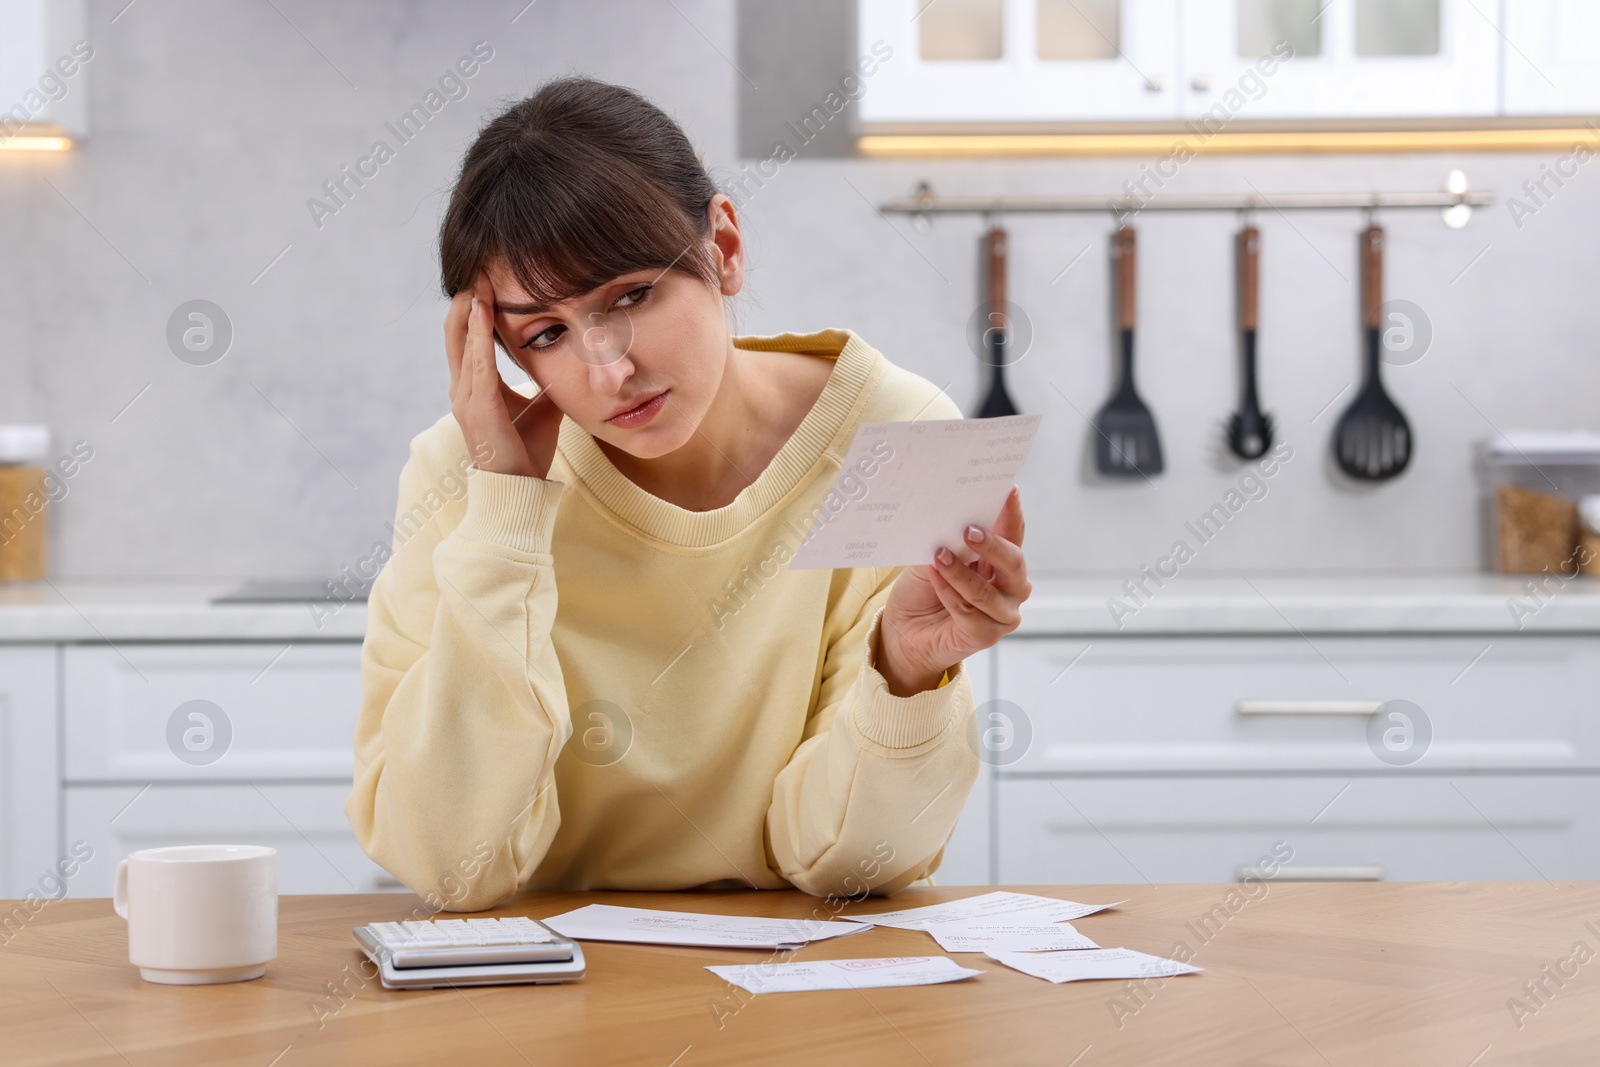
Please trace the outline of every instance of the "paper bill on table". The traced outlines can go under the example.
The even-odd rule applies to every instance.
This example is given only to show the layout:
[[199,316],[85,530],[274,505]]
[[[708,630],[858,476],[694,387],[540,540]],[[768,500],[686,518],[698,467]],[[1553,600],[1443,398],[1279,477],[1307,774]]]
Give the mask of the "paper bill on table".
[[1036,952],[1095,949],[1101,947],[1066,922],[1035,924],[974,923],[928,923],[924,928],[946,952]]
[[934,905],[858,916],[842,915],[843,919],[905,929],[922,929],[930,923],[1008,922],[1038,924],[1070,920],[1128,903],[1124,900],[1110,904],[1086,904],[1009,891],[996,891]]
[[706,968],[750,993],[873,988],[938,984],[980,976],[983,970],[962,967],[947,957],[896,957],[876,959],[852,959],[773,964],[710,966]]
[[708,947],[737,947],[771,949],[793,948],[810,942],[854,934],[867,927],[832,921],[772,918],[679,912],[593,904],[540,921],[561,935],[578,940],[618,941]]
[[1107,949],[1040,953],[1020,952],[987,952],[988,956],[1011,968],[1054,983],[1103,979],[1161,978],[1202,972],[1201,968],[1173,960],[1119,947]]
[[788,566],[792,569],[887,567],[932,563],[935,550],[943,544],[969,564],[978,557],[964,541],[963,531],[968,524],[992,527],[1026,458],[1041,418],[1038,414],[983,418],[867,423],[859,426],[831,489]]

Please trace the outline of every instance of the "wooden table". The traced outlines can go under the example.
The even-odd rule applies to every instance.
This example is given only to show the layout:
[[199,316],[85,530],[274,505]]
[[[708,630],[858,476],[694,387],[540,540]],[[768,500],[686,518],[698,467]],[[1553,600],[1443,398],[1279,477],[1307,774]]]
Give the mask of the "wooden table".
[[[1090,903],[1132,898],[1123,908],[1074,923],[1098,943],[1171,956],[1181,941],[1205,973],[1146,983],[1142,992],[1118,981],[1051,985],[973,954],[956,959],[985,973],[964,982],[915,988],[739,995],[703,966],[762,961],[767,952],[587,943],[588,978],[571,985],[390,992],[365,977],[349,928],[366,921],[404,918],[420,902],[406,894],[283,897],[279,957],[257,981],[220,986],[176,987],[143,983],[127,961],[126,928],[105,899],[51,901],[0,950],[0,1063],[286,1067],[316,1064],[629,1065],[696,1067],[707,1064],[1042,1065],[1089,1067],[1100,1064],[1449,1065],[1600,1064],[1600,883],[1268,884],[1248,902],[1227,885],[1011,887]],[[488,914],[546,917],[589,902],[767,916],[806,917],[819,902],[798,892],[528,894]],[[794,959],[940,954],[926,933],[877,928],[861,935],[807,946]],[[851,915],[938,902],[986,891],[947,887],[916,889],[847,906]]]

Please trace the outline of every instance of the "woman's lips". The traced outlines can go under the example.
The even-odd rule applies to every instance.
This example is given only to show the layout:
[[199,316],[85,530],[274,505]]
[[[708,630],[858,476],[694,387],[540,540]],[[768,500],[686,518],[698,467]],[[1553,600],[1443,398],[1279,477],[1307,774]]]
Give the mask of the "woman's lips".
[[665,390],[632,409],[607,420],[611,424],[627,428],[642,426],[650,421],[664,405],[664,399],[669,390]]

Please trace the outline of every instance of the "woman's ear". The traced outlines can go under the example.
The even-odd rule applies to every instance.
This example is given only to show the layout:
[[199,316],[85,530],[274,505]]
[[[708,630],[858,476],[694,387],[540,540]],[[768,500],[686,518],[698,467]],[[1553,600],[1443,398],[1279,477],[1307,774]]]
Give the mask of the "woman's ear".
[[708,208],[711,241],[717,258],[721,293],[725,296],[735,295],[742,289],[744,264],[742,235],[736,213],[730,197],[719,193],[713,197]]

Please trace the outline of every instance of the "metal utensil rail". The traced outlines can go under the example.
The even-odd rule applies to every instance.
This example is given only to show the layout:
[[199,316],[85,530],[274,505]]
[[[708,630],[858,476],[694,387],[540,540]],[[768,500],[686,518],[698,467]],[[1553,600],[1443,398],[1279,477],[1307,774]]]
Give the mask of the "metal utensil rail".
[[1493,205],[1497,200],[1493,190],[1465,189],[1459,192],[1361,192],[1252,194],[1186,194],[1156,195],[1149,198],[1087,195],[1049,196],[947,197],[929,193],[893,198],[878,206],[884,213],[913,215],[958,214],[994,215],[1028,213],[1108,212],[1122,214],[1161,211],[1360,210],[1473,208]]

